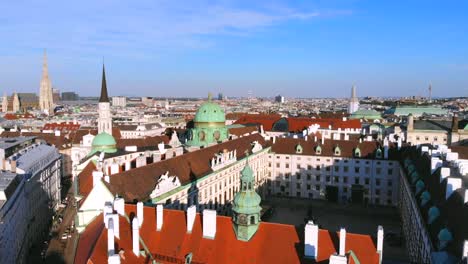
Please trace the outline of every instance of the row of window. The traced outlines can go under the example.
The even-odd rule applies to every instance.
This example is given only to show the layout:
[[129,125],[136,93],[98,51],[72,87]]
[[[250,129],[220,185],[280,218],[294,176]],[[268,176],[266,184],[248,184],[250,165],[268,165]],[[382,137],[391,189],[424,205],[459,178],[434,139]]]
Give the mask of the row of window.
[[[333,181],[335,183],[340,183],[340,178],[342,179],[341,182],[344,183],[352,183],[352,177],[350,177],[350,181],[348,182],[348,177],[344,176],[344,177],[333,176]],[[355,177],[354,179],[354,183],[352,184],[362,184],[369,185],[370,183],[370,178],[366,177],[367,178],[363,178],[363,182],[360,177]],[[374,179],[375,186],[382,186],[385,181],[386,180],[378,179]],[[392,187],[394,182],[390,179],[386,181],[388,187]],[[332,177],[330,176],[325,176],[325,181],[329,183],[331,183],[332,179]],[[320,175],[316,175],[314,179],[318,182],[320,182],[322,178]],[[274,181],[276,182],[276,186],[280,186],[282,182],[283,181]],[[285,180],[289,179],[289,175],[285,175]],[[286,186],[289,186],[289,182],[285,182]],[[301,183],[296,183],[298,187],[298,189]],[[312,179],[308,176],[308,180]],[[270,184],[272,183],[269,180]],[[312,175],[307,175],[310,176]]]

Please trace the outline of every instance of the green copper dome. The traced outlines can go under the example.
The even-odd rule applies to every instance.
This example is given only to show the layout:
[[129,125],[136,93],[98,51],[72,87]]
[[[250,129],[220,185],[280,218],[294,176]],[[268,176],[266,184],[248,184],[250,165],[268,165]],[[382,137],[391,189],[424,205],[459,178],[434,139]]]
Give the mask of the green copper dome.
[[113,136],[105,132],[102,132],[95,136],[92,142],[92,152],[90,153],[94,154],[96,152],[114,153],[117,151],[116,144],[117,144]]
[[208,96],[208,101],[202,104],[197,111],[194,120],[194,128],[190,129],[188,135],[188,140],[186,144],[189,146],[206,146],[210,144],[214,144],[228,139],[229,135],[228,130],[225,124],[225,114],[223,109],[217,104],[211,101],[211,95]]
[[202,104],[197,111],[194,120],[195,123],[225,123],[225,115],[224,111],[218,104],[214,103],[209,100],[209,101]]

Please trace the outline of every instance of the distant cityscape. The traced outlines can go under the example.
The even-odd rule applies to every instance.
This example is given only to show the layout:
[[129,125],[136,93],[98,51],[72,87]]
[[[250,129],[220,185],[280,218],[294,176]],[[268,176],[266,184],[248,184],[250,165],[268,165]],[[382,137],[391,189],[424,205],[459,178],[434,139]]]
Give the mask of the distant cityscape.
[[354,85],[349,88],[349,98],[291,98],[280,95],[260,98],[249,95],[237,98],[208,94],[206,98],[178,98],[110,96],[113,87],[108,87],[103,64],[101,85],[96,84],[98,97],[80,97],[77,92],[60,92],[53,87],[49,77],[47,54],[44,54],[39,96],[33,92],[5,94],[2,101],[0,152],[2,156],[0,179],[0,263],[333,263],[461,263],[468,258],[468,231],[465,227],[468,220],[468,97],[433,98],[431,85],[426,96],[384,98],[359,96],[359,87]]

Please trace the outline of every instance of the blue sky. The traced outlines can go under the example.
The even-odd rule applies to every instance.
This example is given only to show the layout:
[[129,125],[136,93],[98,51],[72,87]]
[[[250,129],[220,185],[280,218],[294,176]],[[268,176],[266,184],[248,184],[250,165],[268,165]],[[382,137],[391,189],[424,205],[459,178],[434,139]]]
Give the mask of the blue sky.
[[205,96],[210,91],[214,93],[222,92],[228,96],[246,96],[250,89],[255,96],[272,96],[280,94],[290,97],[348,97],[352,85],[356,84],[359,96],[393,96],[426,95],[428,84],[432,83],[434,96],[468,96],[468,1],[401,1],[359,0],[231,1],[167,1],[149,0],[127,1],[92,0],[70,1],[0,1],[0,92],[27,91],[39,92],[43,48],[47,49],[49,60],[49,70],[53,86],[64,91],[75,91],[82,95],[98,95],[102,61],[105,57],[108,88],[111,95],[182,96]]

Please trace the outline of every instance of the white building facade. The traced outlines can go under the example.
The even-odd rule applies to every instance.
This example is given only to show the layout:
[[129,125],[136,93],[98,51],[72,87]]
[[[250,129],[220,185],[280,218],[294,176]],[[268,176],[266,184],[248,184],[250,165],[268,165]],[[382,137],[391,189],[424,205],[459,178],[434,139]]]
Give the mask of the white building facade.
[[2,169],[8,171],[0,173],[0,182],[9,176],[10,179],[7,187],[0,190],[0,235],[0,263],[25,263],[30,249],[32,245],[42,239],[47,232],[51,222],[53,214],[58,207],[60,199],[61,159],[60,155],[55,147],[43,144],[34,144],[24,149],[7,159],[2,165]]

